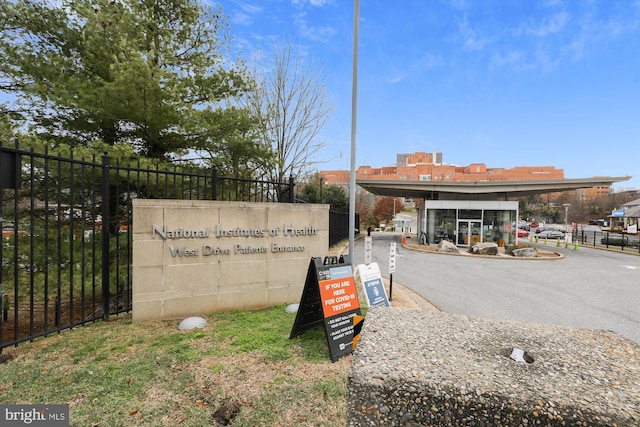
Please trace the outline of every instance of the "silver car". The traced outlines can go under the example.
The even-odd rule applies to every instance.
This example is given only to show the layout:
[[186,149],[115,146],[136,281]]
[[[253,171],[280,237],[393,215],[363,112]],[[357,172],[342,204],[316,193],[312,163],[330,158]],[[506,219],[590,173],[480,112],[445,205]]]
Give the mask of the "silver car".
[[537,237],[541,239],[561,239],[565,237],[565,233],[561,230],[557,230],[547,229],[537,234]]

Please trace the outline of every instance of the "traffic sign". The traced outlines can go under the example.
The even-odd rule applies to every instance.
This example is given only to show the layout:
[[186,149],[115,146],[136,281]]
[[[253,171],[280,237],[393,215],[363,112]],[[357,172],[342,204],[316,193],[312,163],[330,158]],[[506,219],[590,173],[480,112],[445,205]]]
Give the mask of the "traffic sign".
[[366,235],[365,240],[365,265],[367,265],[371,263],[372,257],[372,237]]
[[390,244],[389,263],[389,274],[391,274],[395,272],[396,252],[396,244],[397,243],[393,242]]

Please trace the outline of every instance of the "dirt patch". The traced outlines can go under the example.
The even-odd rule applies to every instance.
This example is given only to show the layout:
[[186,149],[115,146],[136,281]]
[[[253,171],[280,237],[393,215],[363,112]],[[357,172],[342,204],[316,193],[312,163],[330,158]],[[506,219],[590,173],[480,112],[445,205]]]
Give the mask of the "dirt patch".
[[561,255],[557,253],[553,252],[547,252],[538,250],[537,258],[559,258]]

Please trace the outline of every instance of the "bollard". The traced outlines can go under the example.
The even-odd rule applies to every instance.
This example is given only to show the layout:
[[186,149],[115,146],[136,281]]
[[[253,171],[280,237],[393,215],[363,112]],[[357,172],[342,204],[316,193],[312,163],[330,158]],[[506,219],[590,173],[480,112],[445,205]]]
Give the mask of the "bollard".
[[560,247],[561,246],[561,242],[560,239],[557,239],[556,247]]
[[578,249],[578,243],[576,239],[574,246],[574,250],[577,251]]
[[547,243],[547,239],[545,236],[544,242],[545,246]]
[[406,246],[407,242],[406,244],[406,234],[403,234],[402,239],[402,246]]
[[565,248],[568,248],[569,247],[569,243],[566,239],[565,241]]

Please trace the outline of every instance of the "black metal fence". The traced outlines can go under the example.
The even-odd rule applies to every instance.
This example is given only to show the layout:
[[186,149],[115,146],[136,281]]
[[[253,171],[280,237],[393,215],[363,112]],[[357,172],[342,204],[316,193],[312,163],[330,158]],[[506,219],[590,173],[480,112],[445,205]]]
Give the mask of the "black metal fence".
[[[333,246],[337,244],[341,241],[349,237],[349,214],[330,210],[329,213],[329,246]],[[355,213],[355,222],[356,228],[359,227],[359,214]],[[358,234],[359,229],[355,230],[355,234]]]
[[575,227],[573,234],[573,239],[581,245],[583,246],[604,247],[610,249],[617,249],[623,251],[632,251],[640,253],[640,236],[632,234],[614,232],[607,230],[585,229],[581,227]]
[[2,230],[0,253],[2,272],[0,279],[0,349],[55,332],[131,310],[132,202],[133,198],[274,202],[293,202],[294,184],[292,177],[286,183],[264,180],[242,179],[218,176],[215,169],[174,167],[169,170],[141,166],[140,160],[125,162],[105,156],[75,159],[73,153],[50,154],[46,146],[43,153],[22,149],[18,146],[3,146],[0,140],[0,223]]

